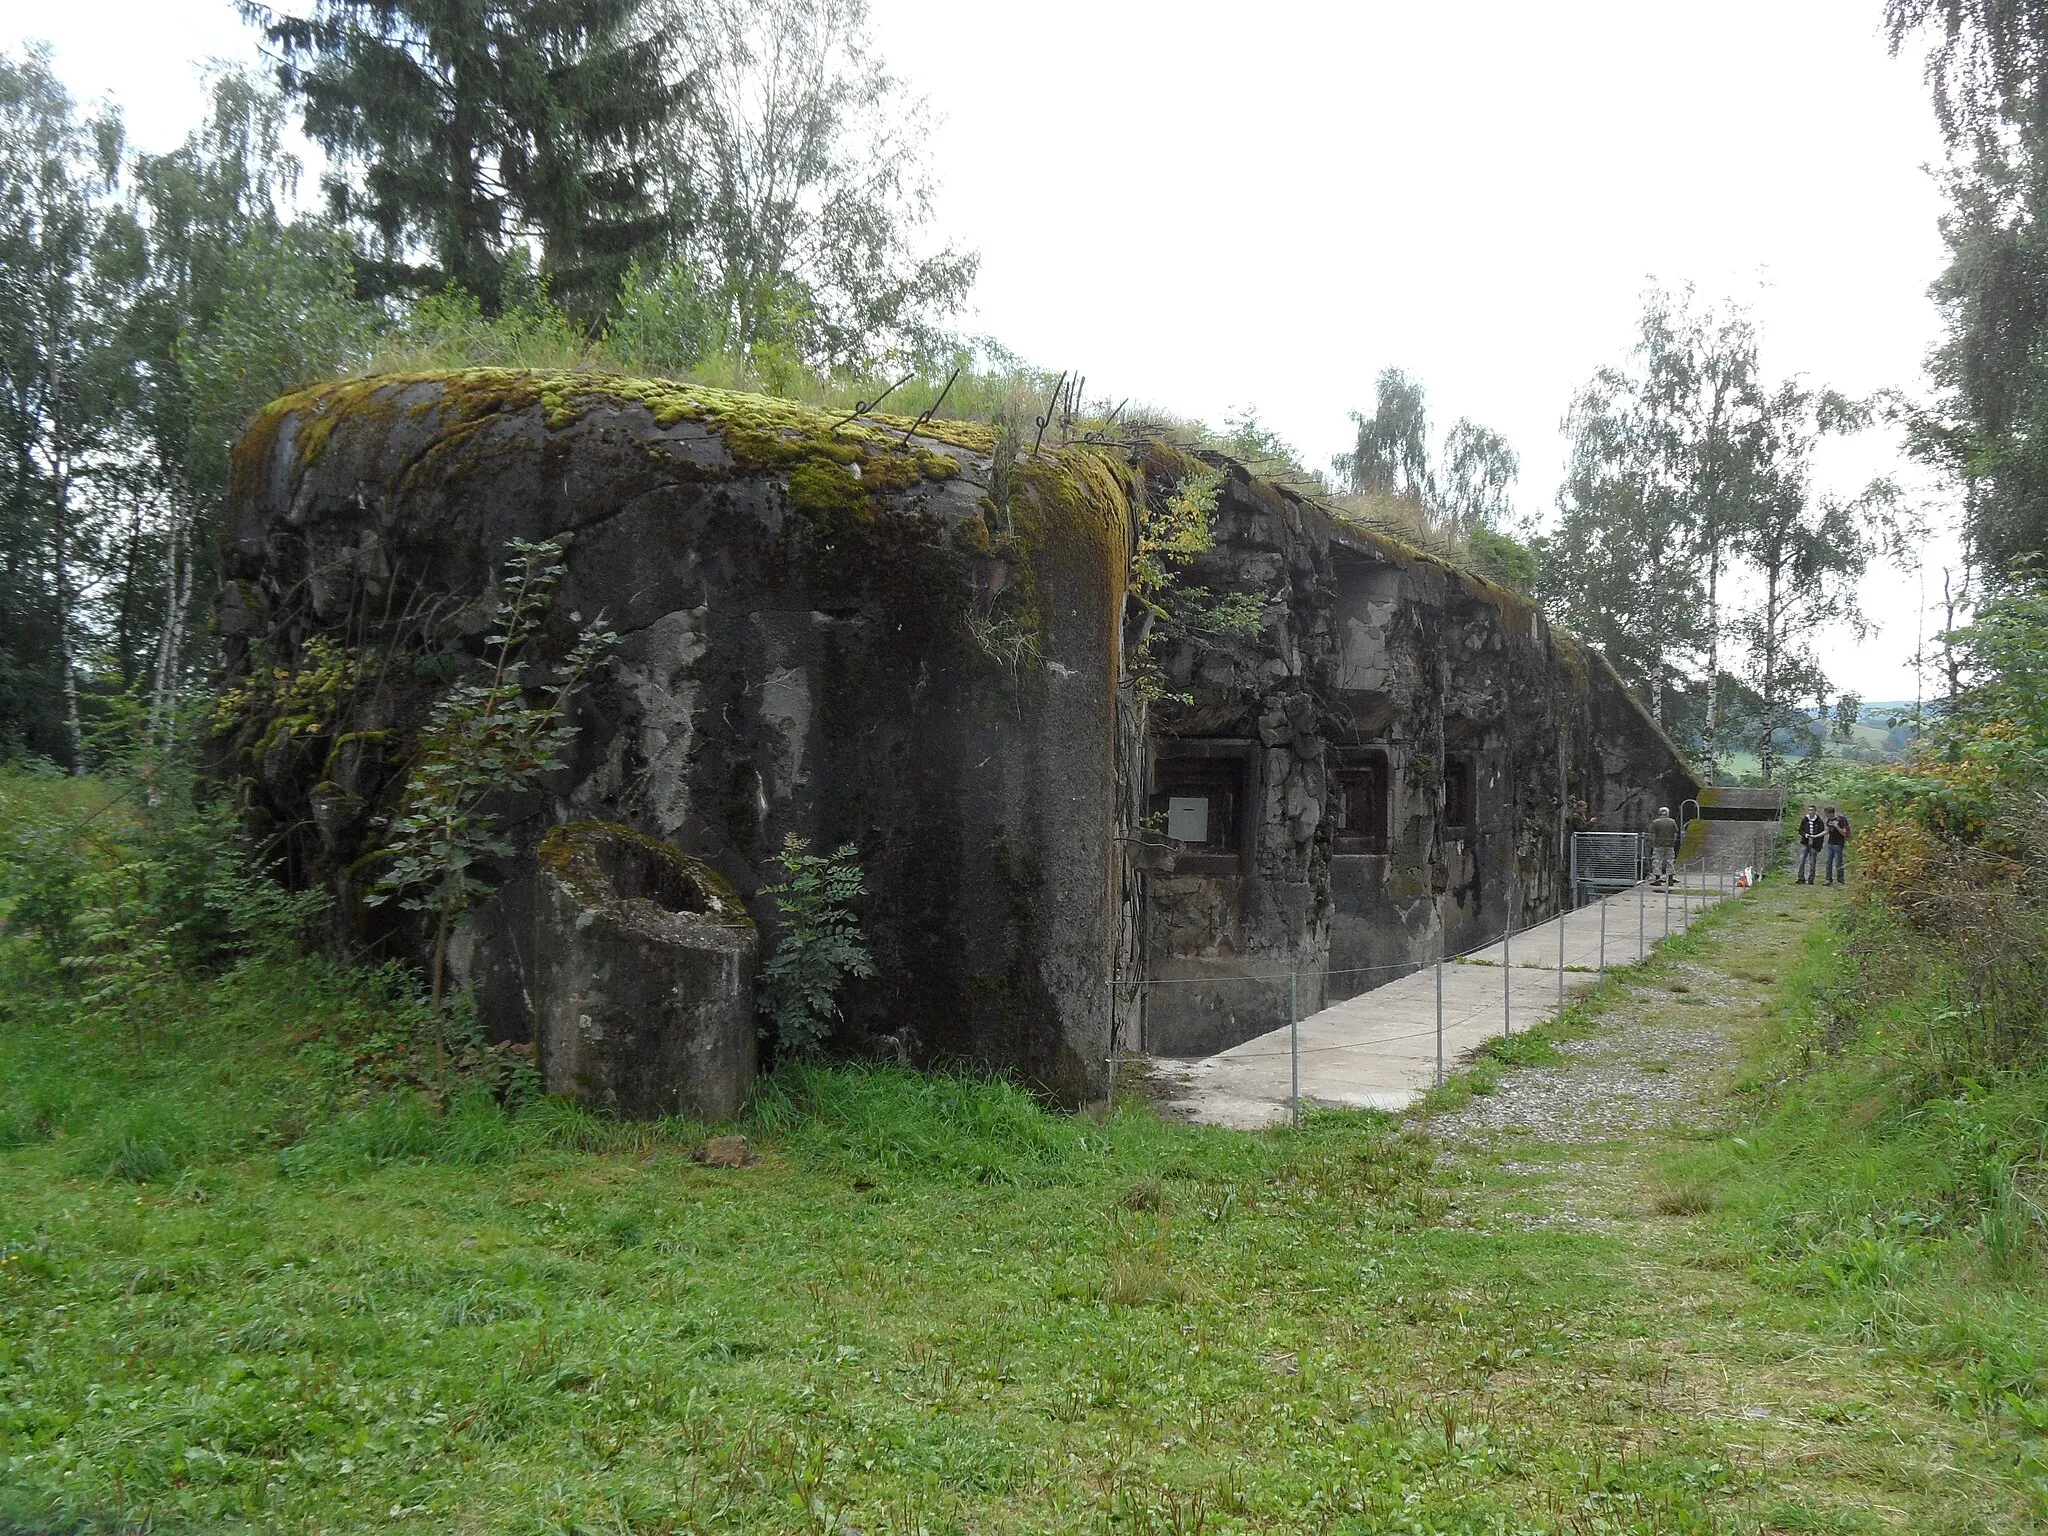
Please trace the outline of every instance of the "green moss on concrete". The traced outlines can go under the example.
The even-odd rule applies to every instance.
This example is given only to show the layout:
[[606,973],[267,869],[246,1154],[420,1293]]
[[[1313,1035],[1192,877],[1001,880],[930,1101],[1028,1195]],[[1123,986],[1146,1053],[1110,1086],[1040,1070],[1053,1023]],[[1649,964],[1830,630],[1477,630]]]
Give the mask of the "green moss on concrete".
[[257,667],[238,684],[223,690],[214,703],[210,724],[216,737],[232,738],[239,753],[252,763],[287,741],[325,737],[366,672],[365,660],[353,649],[316,634],[307,639],[295,668],[277,666]]
[[798,510],[816,518],[848,517],[862,519],[870,516],[868,489],[848,468],[827,458],[817,457],[804,460],[790,470],[789,489],[792,503]]
[[545,835],[535,854],[540,865],[564,881],[593,910],[608,910],[619,905],[615,891],[599,865],[597,851],[601,843],[625,844],[666,865],[701,892],[706,902],[706,910],[695,915],[721,926],[752,929],[753,924],[735,887],[713,868],[665,842],[620,823],[586,820],[555,826]]
[[[1121,604],[1129,575],[1134,470],[1121,456],[1093,445],[1071,445],[1020,459],[1012,471],[1011,524],[1014,530],[1012,561],[1009,590],[1003,595],[1002,609],[1043,653],[1046,639],[1044,605],[1048,588],[1098,583],[1113,607]],[[1113,687],[1120,670],[1120,636],[1111,625],[1101,663],[1106,686]]]
[[923,481],[943,481],[959,474],[958,460],[917,439],[944,442],[977,452],[993,445],[992,433],[960,423],[924,423],[915,439],[905,439],[913,422],[899,418],[842,419],[796,402],[657,379],[595,373],[482,368],[444,372],[376,376],[317,385],[281,398],[259,414],[234,450],[237,479],[248,485],[275,453],[281,432],[290,424],[295,456],[302,465],[317,462],[342,424],[432,420],[440,447],[505,413],[538,407],[551,430],[573,430],[592,409],[638,406],[663,429],[683,421],[702,422],[720,436],[739,471],[794,470],[822,463],[861,469],[860,480],[877,491],[901,491]]
[[993,553],[995,546],[984,510],[973,517],[965,519],[956,524],[952,532],[952,539],[956,548],[967,555],[987,557]]

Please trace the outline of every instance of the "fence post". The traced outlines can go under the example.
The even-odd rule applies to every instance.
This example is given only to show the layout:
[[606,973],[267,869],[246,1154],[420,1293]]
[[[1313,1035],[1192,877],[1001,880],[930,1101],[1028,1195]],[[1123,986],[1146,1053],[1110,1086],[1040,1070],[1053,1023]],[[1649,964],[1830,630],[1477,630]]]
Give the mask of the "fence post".
[[1640,880],[1637,887],[1639,896],[1638,907],[1638,963],[1642,961],[1645,953],[1646,931],[1646,883]]
[[1116,983],[1113,976],[1109,982],[1110,1016],[1110,1053],[1108,1059],[1108,1086],[1106,1098],[1108,1112],[1114,1113],[1119,1064],[1120,1046]]
[[1561,901],[1557,918],[1559,931],[1558,956],[1558,1010],[1561,1015],[1565,1005],[1566,937],[1565,927],[1567,911]]
[[1443,994],[1443,948],[1441,934],[1439,934],[1439,944],[1435,965],[1435,1081],[1440,1088],[1444,1081]]
[[1663,937],[1667,939],[1671,934],[1670,919],[1670,906],[1671,880],[1667,879],[1664,885],[1663,894]]
[[1512,1036],[1511,997],[1512,971],[1511,945],[1515,890],[1515,881],[1511,875],[1509,883],[1509,897],[1503,941],[1503,1015],[1505,1035]]
[[1292,1124],[1298,1130],[1300,1123],[1300,1097],[1298,1031],[1298,972],[1290,970],[1290,1047]]
[[1598,902],[1599,918],[1599,940],[1597,970],[1597,980],[1604,982],[1605,959],[1606,911],[1606,898],[1604,897]]

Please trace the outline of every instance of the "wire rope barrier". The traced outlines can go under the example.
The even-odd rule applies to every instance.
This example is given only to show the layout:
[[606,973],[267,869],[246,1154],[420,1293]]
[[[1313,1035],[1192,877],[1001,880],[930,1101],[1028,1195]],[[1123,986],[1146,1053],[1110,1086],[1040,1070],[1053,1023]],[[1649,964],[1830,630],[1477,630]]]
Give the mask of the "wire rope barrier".
[[[1300,1059],[1363,1050],[1434,1037],[1436,1044],[1435,1083],[1445,1080],[1445,1036],[1498,1011],[1504,1036],[1512,1036],[1515,982],[1512,939],[1541,927],[1541,923],[1518,929],[1510,921],[1501,932],[1456,953],[1366,966],[1158,978],[1111,978],[1111,992],[1193,987],[1213,989],[1237,986],[1287,984],[1287,1049],[1246,1051],[1243,1046],[1279,1031],[1279,1024],[1204,1058],[1233,1064],[1290,1059],[1289,1103],[1292,1121],[1298,1126],[1302,1102]],[[1416,975],[1427,967],[1435,972],[1434,1024],[1418,1029],[1305,1046],[1300,1041],[1302,983],[1309,981],[1312,996],[1327,997],[1330,981],[1391,974],[1390,981]],[[1576,906],[1544,921],[1559,925],[1557,966],[1525,960],[1519,968],[1546,978],[1556,970],[1558,1012],[1566,1006],[1566,973],[1573,969],[1605,979],[1608,905],[1636,895],[1638,962],[1647,952],[1651,919],[1646,898],[1650,881],[1640,879],[1585,906]],[[1681,933],[1709,908],[1738,894],[1743,887],[1728,872],[1715,872],[1710,884],[1702,856],[1697,883],[1683,871],[1664,887],[1663,930],[1654,942],[1661,943],[1674,932],[1670,909],[1675,896],[1680,907],[1675,930]],[[1500,1000],[1445,1017],[1444,973],[1446,966],[1497,967],[1504,973]],[[1590,908],[1598,910],[1598,934],[1593,965],[1568,963],[1568,922]],[[1385,982],[1320,1007],[1317,1013],[1359,1002],[1384,988]],[[1113,1050],[1109,1062],[1113,1092],[1122,1052]],[[1497,948],[1500,959],[1478,958]]]

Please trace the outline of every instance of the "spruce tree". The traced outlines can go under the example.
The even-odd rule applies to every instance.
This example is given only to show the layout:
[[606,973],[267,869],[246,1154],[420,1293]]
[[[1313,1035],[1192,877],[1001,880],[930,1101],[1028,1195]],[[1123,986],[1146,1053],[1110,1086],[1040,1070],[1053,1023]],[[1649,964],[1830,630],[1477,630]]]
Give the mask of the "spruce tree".
[[335,213],[366,240],[359,276],[369,292],[431,291],[453,282],[496,313],[529,240],[558,301],[585,320],[601,314],[633,259],[661,252],[666,225],[647,192],[661,130],[681,104],[681,88],[667,76],[673,25],[656,21],[647,0],[317,0],[309,15],[293,16],[242,0],[243,15],[261,28],[278,61],[278,82],[302,106],[305,130],[336,164],[325,185]]

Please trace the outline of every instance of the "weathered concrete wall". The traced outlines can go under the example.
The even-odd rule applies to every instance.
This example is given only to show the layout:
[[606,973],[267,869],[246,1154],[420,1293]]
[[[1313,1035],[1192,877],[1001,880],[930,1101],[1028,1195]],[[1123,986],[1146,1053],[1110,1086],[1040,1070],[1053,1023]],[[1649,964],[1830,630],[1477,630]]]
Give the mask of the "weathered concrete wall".
[[614,823],[585,822],[554,828],[539,848],[530,994],[543,1087],[632,1119],[658,1119],[680,1115],[706,1124],[729,1120],[741,1111],[754,1080],[758,1023],[753,1001],[759,941],[734,891],[704,866],[664,843]]
[[[839,422],[790,403],[640,380],[482,371],[329,386],[276,403],[238,449],[219,619],[229,666],[222,766],[246,780],[250,814],[303,880],[331,883],[352,937],[377,952],[418,955],[419,937],[392,908],[361,905],[371,856],[402,797],[417,731],[441,690],[478,667],[509,540],[560,537],[568,571],[549,618],[545,649],[557,656],[597,617],[622,637],[609,668],[578,701],[574,760],[539,793],[499,803],[517,849],[456,948],[460,971],[495,1036],[525,1039],[534,1027],[535,847],[549,827],[573,820],[618,821],[702,861],[734,886],[773,952],[774,906],[756,895],[786,834],[857,847],[872,893],[864,916],[880,975],[851,989],[842,1049],[1007,1066],[1073,1100],[1099,1092],[1111,1047],[1213,1051],[1284,1019],[1291,972],[1306,1010],[1368,986],[1551,912],[1559,898],[1564,803],[1585,796],[1604,826],[1628,829],[1696,791],[1678,756],[1598,658],[1561,639],[1524,600],[1320,509],[1225,462],[1215,549],[1178,573],[1167,619],[1126,590],[1135,496],[1165,497],[1202,464],[1168,445],[1047,447],[998,474],[990,431],[961,423]],[[1231,823],[1197,847],[1166,837],[1173,803],[1214,798]],[[1199,593],[1256,597],[1255,633],[1206,611]],[[1358,774],[1384,776],[1370,829],[1359,827]]]
[[477,665],[508,540],[567,538],[567,575],[549,616],[547,646],[559,656],[594,617],[622,636],[611,668],[578,700],[575,760],[540,794],[500,805],[519,849],[458,950],[487,1028],[502,1038],[529,1035],[536,844],[549,826],[573,819],[618,820],[701,859],[736,887],[772,948],[773,905],[755,897],[786,834],[857,846],[871,892],[864,916],[880,975],[850,989],[844,1048],[1008,1066],[1073,1099],[1098,1090],[1108,1047],[1108,977],[1113,931],[1114,672],[1129,534],[1128,471],[1111,453],[1077,445],[1019,462],[1004,506],[991,497],[991,434],[975,426],[841,423],[789,403],[632,380],[483,371],[332,386],[279,401],[241,444],[222,545],[227,585],[220,613],[232,716],[219,743],[222,764],[247,778],[250,811],[304,879],[331,882],[357,940],[392,953],[417,953],[418,937],[383,908],[363,908],[364,859],[401,798],[414,736],[439,689]]
[[[1284,1021],[1292,972],[1304,1012],[1371,987],[1430,960],[1440,940],[1448,954],[1479,946],[1554,912],[1563,893],[1564,806],[1583,795],[1607,828],[1636,829],[1657,806],[1697,793],[1680,757],[1599,658],[1557,635],[1526,600],[1328,514],[1233,467],[1220,498],[1216,548],[1185,571],[1180,586],[1263,597],[1265,621],[1256,637],[1204,632],[1198,623],[1174,622],[1156,645],[1168,697],[1151,705],[1146,769],[1153,787],[1225,782],[1188,765],[1190,752],[1240,761],[1248,809],[1236,849],[1151,853],[1139,900],[1142,1022],[1118,1043],[1171,1055],[1209,1054]],[[1385,775],[1379,825],[1339,829],[1347,772]],[[1454,826],[1443,816],[1450,774],[1464,777],[1470,816]]]

